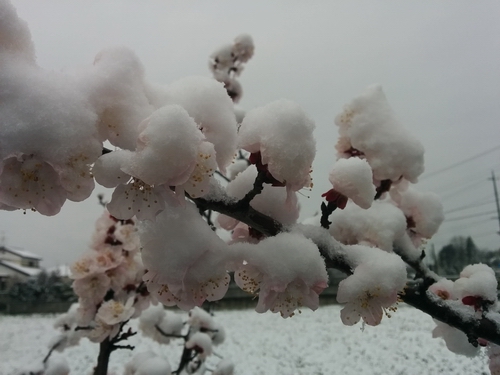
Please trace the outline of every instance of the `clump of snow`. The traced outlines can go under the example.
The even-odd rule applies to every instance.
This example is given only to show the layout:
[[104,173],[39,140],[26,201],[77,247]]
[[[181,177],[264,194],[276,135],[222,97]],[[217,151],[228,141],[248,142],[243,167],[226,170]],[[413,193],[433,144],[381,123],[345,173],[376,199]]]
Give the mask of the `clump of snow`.
[[365,323],[372,326],[380,324],[384,312],[392,307],[397,301],[397,295],[405,286],[407,277],[405,264],[396,254],[384,252],[375,248],[369,248],[358,245],[348,246],[347,254],[358,264],[355,268],[353,274],[340,282],[337,295],[337,302],[346,304],[341,313],[342,322],[347,325],[354,325],[362,318]]
[[484,264],[478,263],[480,264],[469,265],[464,268],[460,274],[460,278],[455,281],[455,286],[461,298],[468,296],[479,297],[484,300],[494,302],[497,300],[497,288],[498,284],[495,273],[492,268]]
[[235,280],[239,287],[252,294],[258,294],[259,298],[256,311],[262,313],[270,310],[275,313],[279,312],[285,318],[294,315],[296,309],[306,306],[313,310],[317,309],[319,302],[319,293],[327,287],[328,277],[325,267],[324,261],[320,255],[317,247],[312,241],[296,233],[281,233],[276,236],[267,238],[257,244],[235,244],[230,247],[239,252],[244,261],[241,265],[237,266],[234,275]]
[[251,36],[246,34],[241,34],[235,38],[233,44],[226,44],[216,49],[211,55],[209,59],[209,68],[216,80],[224,84],[227,93],[234,103],[238,103],[243,93],[242,87],[236,78],[240,75],[244,68],[244,64],[253,56],[254,50],[254,45]]
[[227,176],[230,180],[234,180],[238,174],[239,174],[245,170],[249,167],[249,165],[247,161],[243,159],[240,159],[236,160],[228,167],[227,172]]
[[229,277],[226,270],[229,255],[226,244],[215,234],[202,218],[194,204],[188,203],[183,206],[172,206],[158,215],[156,222],[144,222],[141,229],[142,257],[145,267],[148,271],[144,278],[148,285],[149,291],[167,306],[177,305],[182,308],[187,310],[200,305],[206,300],[211,301],[221,299],[226,292],[229,284]]
[[268,170],[275,179],[286,185],[288,189],[295,191],[311,185],[310,173],[316,150],[316,143],[313,137],[314,123],[297,104],[289,100],[282,99],[248,112],[241,125],[238,136],[239,146],[247,151],[254,153],[260,152],[262,164],[267,165]]
[[[139,327],[145,336],[149,337],[158,342],[166,344],[170,343],[171,337],[165,336],[166,335],[180,335],[184,325],[183,324],[181,315],[171,311],[166,310],[161,303],[155,306],[151,306],[142,312],[139,321]],[[162,331],[160,332],[157,328],[158,328]]]
[[98,125],[101,141],[107,140],[115,146],[125,149],[134,150],[139,124],[153,112],[155,108],[150,101],[146,87],[144,67],[135,53],[126,47],[115,47],[102,50],[96,55],[93,66],[78,75],[81,86],[85,88],[91,104],[98,115]]
[[[262,213],[269,216],[285,225],[290,225],[295,223],[299,216],[299,205],[297,197],[295,193],[287,194],[285,187],[273,187],[269,185],[265,185],[261,193],[256,196],[250,203],[250,206]],[[252,188],[258,173],[255,166],[251,165],[242,172],[237,175],[234,180],[229,183],[226,188],[228,195],[241,200]],[[238,223],[238,221],[225,215],[219,215],[217,220],[221,227],[227,230],[233,230]]]
[[332,223],[329,230],[333,237],[344,244],[350,245],[359,244],[377,247],[386,251],[392,252],[394,241],[404,235],[406,228],[406,220],[404,215],[400,210],[389,203],[384,201],[375,201],[369,209],[363,209],[351,202],[347,204],[344,210],[336,210],[331,214],[329,219]]
[[205,333],[201,332],[194,332],[185,343],[185,347],[189,349],[194,349],[198,353],[198,357],[203,360],[212,354],[212,341],[209,335]]
[[168,361],[164,358],[160,357],[152,351],[148,351],[146,352],[140,352],[134,355],[132,359],[125,366],[124,371],[124,375],[171,375],[171,367]]
[[405,128],[399,123],[382,90],[381,86],[374,85],[367,88],[364,93],[345,106],[343,112],[335,118],[335,122],[339,128],[339,139],[336,146],[339,156],[344,158],[356,155],[363,156],[373,169],[373,176],[377,181],[388,180],[397,181],[402,177],[412,182],[416,182],[418,177],[424,170],[423,159],[424,149],[420,142]]
[[330,173],[329,179],[336,191],[353,200],[353,202],[362,208],[367,209],[370,207],[375,197],[376,191],[372,181],[373,180],[372,171],[368,163],[364,160],[355,157],[347,159],[338,159]]
[[234,365],[230,360],[226,359],[222,359],[217,365],[212,374],[215,375],[233,375],[235,366]]
[[224,173],[226,167],[232,162],[236,149],[236,141],[237,125],[232,102],[222,84],[212,79],[204,77],[188,77],[179,80],[169,85],[167,91],[169,104],[177,104],[183,107],[194,120],[202,132],[208,142],[213,143],[216,154],[216,160],[220,170]]
[[436,233],[444,219],[443,207],[437,194],[430,192],[420,192],[407,183],[403,182],[390,189],[390,197],[403,212],[407,218],[409,224],[408,228],[418,245],[420,238],[424,238],[429,239]]
[[169,186],[175,186],[186,182],[195,167],[198,145],[202,140],[202,135],[193,119],[188,114],[184,108],[176,105],[170,105],[161,108],[156,111],[140,125],[140,131],[135,152],[131,153],[130,161],[121,167],[122,171],[140,179],[150,185],[165,184]]
[[[400,304],[397,313],[390,319],[384,319],[378,327],[367,326],[364,330],[346,326],[338,319],[342,305],[323,305],[314,312],[306,309],[292,319],[284,319],[271,313],[257,314],[252,309],[220,310],[216,311],[217,320],[223,322],[228,332],[227,340],[217,349],[217,353],[232,361],[235,365],[235,374],[242,375],[269,374],[283,375],[298,374],[330,374],[332,369],[344,375],[371,374],[375,371],[385,374],[426,375],[440,375],[444,374],[467,375],[479,373],[488,373],[488,357],[481,355],[471,358],[457,355],[448,350],[442,340],[431,339],[431,331],[436,325],[429,316],[405,304]],[[0,318],[0,330],[5,337],[9,337],[8,345],[4,343],[0,352],[0,374],[17,375],[28,365],[40,364],[47,353],[46,341],[56,332],[53,327],[54,315],[11,316],[3,314]],[[153,341],[139,332],[128,341],[136,348],[132,353],[127,350],[117,350],[111,355],[109,373],[124,374],[124,367],[131,359],[135,352],[153,351],[169,361],[174,368],[178,362],[183,348],[177,340],[166,346]],[[80,345],[68,349],[66,356],[72,375],[89,375],[89,371],[95,364],[98,349],[96,344],[83,340]],[[213,356],[207,359],[209,368],[215,368],[219,360]],[[129,324],[136,331],[138,321],[133,319]],[[300,340],[296,339],[300,332]]]
[[45,370],[44,375],[69,375],[70,373],[70,369],[69,365],[67,361],[64,357],[60,355],[61,356],[55,356],[50,358],[47,363],[47,367]]
[[[97,116],[92,110],[84,94],[78,87],[73,78],[59,73],[45,71],[35,65],[19,60],[9,60],[2,64],[0,75],[0,86],[6,89],[0,107],[2,115],[2,126],[0,130],[0,203],[22,209],[36,209],[46,216],[58,213],[65,200],[82,201],[90,195],[94,187],[94,182],[90,172],[90,166],[101,153],[102,147],[97,137],[97,130],[95,124]],[[57,145],[57,147],[47,147],[47,145]]]
[[17,12],[13,5],[8,0],[2,0],[0,3],[0,33],[1,37],[0,42],[0,59],[7,53],[18,57],[26,61],[35,62],[35,50],[30,31],[26,22],[18,17]]

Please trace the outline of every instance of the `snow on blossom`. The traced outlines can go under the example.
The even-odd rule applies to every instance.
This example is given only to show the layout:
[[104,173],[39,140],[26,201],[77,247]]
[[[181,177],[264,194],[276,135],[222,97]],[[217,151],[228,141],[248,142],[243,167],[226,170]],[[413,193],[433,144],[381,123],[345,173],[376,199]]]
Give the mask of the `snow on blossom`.
[[366,324],[374,326],[379,324],[385,311],[393,306],[397,301],[398,292],[402,291],[406,283],[407,274],[405,265],[401,258],[392,253],[388,253],[376,248],[371,248],[359,245],[346,246],[347,253],[353,263],[358,263],[352,274],[340,282],[337,295],[337,301],[345,305],[341,312],[341,320],[346,325],[355,325],[361,318]]
[[471,344],[468,339],[467,335],[463,332],[446,324],[436,320],[435,319],[436,326],[432,332],[432,337],[435,338],[441,337],[444,341],[448,349],[452,352],[462,355],[470,357],[476,356],[480,351],[480,346],[476,347]]
[[231,246],[234,250],[239,252],[245,262],[236,267],[234,278],[239,287],[252,294],[258,294],[259,298],[256,311],[260,313],[270,310],[274,313],[280,312],[284,318],[293,316],[296,309],[306,306],[313,310],[317,309],[319,302],[319,293],[327,287],[328,277],[323,259],[319,253],[318,249],[312,241],[296,233],[281,233],[276,236],[267,238],[257,244],[236,244]]
[[330,172],[329,179],[336,191],[353,200],[353,202],[364,209],[368,209],[371,205],[374,199],[376,192],[372,180],[372,170],[366,161],[355,157],[347,159],[339,159],[335,164]]
[[192,349],[198,353],[198,357],[203,360],[212,354],[212,341],[209,335],[205,333],[201,332],[196,332],[191,335],[185,344],[185,348]]
[[126,47],[113,47],[101,51],[96,55],[92,67],[79,74],[81,85],[85,88],[90,102],[98,116],[98,128],[101,141],[107,140],[113,145],[124,149],[133,150],[135,146],[139,124],[152,113],[155,109],[151,102],[145,81],[144,67],[134,52]]
[[211,55],[209,59],[209,68],[212,72],[214,76],[218,81],[223,82],[230,78],[230,69],[234,66],[234,62],[235,58],[233,51],[233,44],[226,44],[217,48]]
[[[296,194],[291,192],[287,203],[287,193],[285,187],[273,187],[268,185],[264,185],[262,192],[259,194],[250,202],[250,206],[262,213],[269,216],[285,225],[294,224],[299,216],[299,204]],[[232,181],[227,185],[226,189],[229,196],[239,199],[243,198],[247,192],[253,189],[253,185],[258,173],[256,167],[251,165],[242,172]],[[218,215],[218,224],[225,229],[230,230],[234,229],[239,221],[230,218],[224,215]]]
[[340,242],[349,245],[362,244],[379,248],[389,252],[393,251],[393,244],[396,239],[404,235],[406,228],[406,220],[404,215],[401,210],[391,204],[384,201],[374,201],[369,209],[363,209],[352,202],[348,203],[344,210],[336,210],[330,215],[329,219],[332,223],[329,230],[333,237]]
[[234,373],[234,363],[227,359],[222,359],[217,365],[214,370],[212,374],[215,375],[233,375]]
[[[168,344],[171,338],[164,335],[164,334],[171,335],[180,335],[184,326],[183,324],[181,315],[171,311],[167,311],[160,303],[158,305],[149,307],[149,308],[143,311],[139,319],[139,327],[145,336],[149,337],[154,340],[161,343]],[[161,329],[161,333],[157,328],[157,327]]]
[[214,329],[208,332],[210,337],[211,337],[213,345],[216,346],[221,344],[225,341],[226,337],[226,332],[223,326],[218,323],[215,323]]
[[171,375],[171,367],[168,361],[164,358],[158,356],[150,358],[146,361],[139,364],[136,371],[133,375]]
[[233,50],[235,57],[242,62],[246,62],[253,56],[255,47],[254,46],[253,40],[251,36],[247,34],[240,34],[234,39]]
[[144,352],[137,352],[133,354],[132,358],[129,362],[125,364],[124,369],[124,375],[137,375],[137,367],[141,364],[147,362],[148,360],[157,356],[153,351],[146,351]]
[[487,348],[487,352],[489,359],[489,367],[491,374],[492,375],[500,375],[500,348],[499,346],[492,343],[490,343]]
[[108,325],[114,325],[119,323],[124,322],[130,319],[134,312],[134,308],[133,306],[134,302],[133,298],[129,298],[125,303],[115,300],[104,301],[97,311],[96,318],[101,321]]
[[43,374],[46,375],[69,375],[70,373],[70,368],[67,361],[63,356],[59,355],[60,356],[54,356],[48,359],[47,363],[46,368]]
[[139,220],[153,220],[156,216],[165,206],[164,202],[168,196],[165,187],[161,186],[150,186],[139,179],[135,179],[121,170],[121,165],[127,162],[131,153],[124,150],[119,150],[101,156],[96,162],[93,168],[93,173],[97,183],[109,188],[116,187],[113,192],[111,201],[107,204],[107,208],[114,217],[124,220],[132,218],[135,214]]
[[243,159],[240,159],[233,161],[233,163],[228,167],[227,172],[227,176],[231,181],[235,179],[237,175],[244,171],[245,170],[249,167],[249,165],[247,161]]
[[136,354],[132,357],[131,361],[126,364],[124,368],[124,375],[171,375],[171,369],[170,365],[166,359],[160,357],[152,351],[145,352],[141,352]]
[[428,290],[444,300],[455,300],[459,298],[456,290],[454,281],[445,278],[441,278],[440,280],[430,286],[429,286]]
[[187,322],[194,331],[200,331],[213,330],[215,327],[215,322],[211,314],[203,309],[199,307],[195,307],[189,311],[188,318]]
[[353,156],[359,156],[365,158],[373,170],[373,176],[377,181],[388,180],[397,181],[402,177],[414,183],[424,170],[423,159],[424,149],[420,142],[404,127],[399,123],[382,90],[381,86],[374,85],[367,88],[365,92],[345,106],[343,112],[335,118],[335,122],[339,129],[339,140],[336,146],[339,156],[346,158]]
[[460,276],[455,282],[456,289],[463,302],[465,297],[473,297],[493,303],[497,300],[497,288],[498,284],[494,270],[490,267],[484,264],[478,263],[480,264],[469,265],[464,268],[460,274]]
[[194,168],[198,151],[198,146],[201,142],[203,137],[195,122],[185,109],[178,105],[167,105],[157,110],[140,125],[140,133],[137,140],[137,146],[130,156],[129,160],[125,160],[121,167],[122,171],[145,182],[150,185],[164,184],[168,186],[175,186],[186,182]]
[[54,328],[58,329],[60,333],[49,341],[48,347],[54,349],[58,351],[62,351],[67,348],[78,344],[82,336],[82,331],[74,330],[78,325],[79,321],[78,316],[78,312],[79,304],[72,304],[66,313],[59,316],[54,323]]
[[234,103],[238,103],[241,98],[243,93],[242,86],[236,78],[241,74],[244,68],[244,64],[253,56],[254,50],[254,45],[251,36],[246,34],[241,34],[235,38],[233,44],[227,44],[220,47],[213,52],[209,59],[209,68],[216,80],[224,84],[228,96],[232,99]]
[[412,237],[417,237],[417,245],[419,245],[418,238],[424,238],[429,239],[436,233],[444,219],[443,207],[437,194],[430,192],[420,192],[404,181],[390,189],[390,197],[394,202],[403,212],[407,218],[408,229]]
[[148,271],[144,277],[150,292],[160,301],[168,306],[176,305],[187,310],[200,305],[206,300],[211,301],[221,299],[226,292],[229,284],[229,276],[226,271],[227,265],[231,258],[226,244],[213,232],[200,215],[197,208],[191,203],[187,202],[184,206],[172,206],[158,215],[155,222],[144,222],[140,230],[141,242],[143,247],[142,258],[145,267]]
[[208,193],[210,189],[211,179],[217,167],[214,146],[208,142],[201,142],[198,147],[198,153],[195,167],[187,182],[181,185],[176,188],[176,193],[180,195],[184,191],[189,194],[190,197],[197,198],[204,196]]
[[184,190],[193,197],[204,196],[209,190],[210,180],[216,168],[216,155],[212,144],[203,140],[203,135],[194,121],[183,108],[177,105],[169,105],[159,109],[141,124],[136,151],[117,151],[101,156],[94,166],[93,171],[97,182],[107,187],[116,187],[108,207],[113,215],[121,219],[129,218],[135,215],[140,219],[154,220],[157,214],[165,208],[164,201],[174,196],[169,187],[176,186],[179,200],[183,200]]
[[2,96],[0,108],[2,115],[2,125],[0,129],[0,204],[18,208],[32,208],[45,215],[54,215],[58,213],[65,200],[82,201],[90,195],[94,187],[94,182],[89,167],[101,154],[102,146],[97,138],[96,115],[90,108],[88,101],[72,77],[55,72],[45,71],[32,63],[17,59],[3,59],[0,51],[2,66],[0,73],[0,83],[6,94]]
[[30,31],[26,22],[18,17],[17,12],[13,5],[8,1],[0,1],[0,34],[2,38],[0,42],[0,54],[2,55],[7,53],[18,57],[26,61],[30,61],[34,63],[35,59],[35,50]]
[[269,173],[278,181],[286,185],[289,190],[296,191],[304,187],[311,187],[310,173],[316,150],[316,143],[312,133],[315,127],[314,123],[297,104],[289,100],[282,99],[252,110],[245,115],[238,134],[238,142],[240,147],[252,153],[260,152],[262,164],[267,166]]
[[213,79],[193,76],[181,79],[171,84],[167,88],[168,100],[169,104],[176,104],[182,106],[194,120],[202,132],[208,142],[213,143],[216,154],[216,161],[220,170],[225,174],[225,169],[232,161],[236,152],[236,139],[237,125],[232,102],[222,84]]
[[0,59],[2,68],[0,72],[0,85],[3,89],[0,109],[2,116],[0,130],[0,208],[5,209],[34,209],[45,215],[56,215],[66,200],[82,201],[90,195],[94,187],[94,182],[90,173],[90,166],[101,153],[102,146],[98,139],[96,124],[97,115],[92,109],[83,90],[78,85],[74,77],[58,72],[44,70],[36,65],[34,47],[26,22],[19,19],[14,8],[9,2],[3,1],[0,5]]

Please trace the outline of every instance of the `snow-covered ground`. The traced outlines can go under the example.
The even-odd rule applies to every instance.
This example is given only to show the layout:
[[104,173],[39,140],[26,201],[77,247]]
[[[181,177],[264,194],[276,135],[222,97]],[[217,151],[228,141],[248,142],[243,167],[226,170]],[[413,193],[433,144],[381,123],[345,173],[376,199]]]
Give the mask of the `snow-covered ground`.
[[[458,356],[448,351],[442,339],[433,339],[431,334],[434,324],[430,317],[409,307],[400,306],[390,319],[385,317],[379,327],[366,327],[363,332],[360,325],[348,327],[341,323],[339,315],[341,306],[323,306],[315,312],[307,311],[285,320],[274,314],[258,314],[251,310],[216,311],[215,319],[224,325],[227,332],[226,342],[215,349],[217,353],[236,362],[236,375],[276,374],[291,375],[295,374],[316,375],[324,374],[355,375],[363,374],[406,375],[438,374],[451,375],[489,374],[485,354],[475,358]],[[55,316],[0,316],[0,375],[16,374],[18,370],[41,362],[47,351],[47,344],[56,332],[52,327]],[[63,353],[70,365],[72,375],[90,375],[99,346],[84,339],[79,346],[68,349]],[[182,343],[176,342],[161,346],[139,334],[128,341],[140,351],[152,350],[169,358],[173,368],[176,367]],[[118,350],[111,355],[110,373],[121,375],[125,363],[132,357],[129,350]],[[133,328],[138,323],[132,322]]]

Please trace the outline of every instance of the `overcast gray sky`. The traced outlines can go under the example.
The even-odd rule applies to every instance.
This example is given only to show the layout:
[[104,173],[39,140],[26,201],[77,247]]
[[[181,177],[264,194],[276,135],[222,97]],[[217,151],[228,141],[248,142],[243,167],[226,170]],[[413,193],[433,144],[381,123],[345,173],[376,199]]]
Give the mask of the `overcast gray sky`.
[[[299,103],[317,123],[318,152],[314,166],[315,187],[309,199],[302,199],[304,215],[312,215],[319,207],[321,193],[329,189],[328,172],[334,161],[337,130],[333,120],[345,104],[373,83],[380,83],[399,118],[421,141],[426,149],[426,170],[418,186],[422,190],[432,190],[442,197],[447,219],[433,241],[439,250],[453,235],[471,235],[480,247],[495,249],[500,247],[499,225],[495,218],[492,182],[487,180],[494,169],[500,177],[500,148],[463,163],[459,163],[500,145],[500,2],[496,1],[326,1],[143,1],[120,0],[94,1],[47,0],[42,2],[27,0],[14,0],[19,16],[28,22],[36,48],[39,65],[49,70],[63,70],[91,63],[100,48],[123,44],[134,50],[145,66],[148,80],[162,84],[190,75],[208,75],[207,58],[217,46],[231,42],[239,33],[249,33],[254,39],[256,50],[241,77],[244,93],[240,106],[250,109],[280,98],[289,98]],[[102,211],[95,197],[81,203],[66,203],[59,215],[48,218],[32,212],[0,212],[0,228],[6,245],[31,251],[43,255],[45,267],[72,262],[87,249],[95,220]],[[432,174],[456,163],[460,165],[442,172]]]

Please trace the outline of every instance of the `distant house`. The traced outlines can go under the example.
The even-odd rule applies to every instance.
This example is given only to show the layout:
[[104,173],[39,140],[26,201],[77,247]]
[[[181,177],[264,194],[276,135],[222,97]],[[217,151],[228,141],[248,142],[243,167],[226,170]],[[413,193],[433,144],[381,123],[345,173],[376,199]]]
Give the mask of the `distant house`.
[[4,246],[0,246],[0,293],[7,292],[12,284],[17,281],[25,281],[38,275],[42,270],[40,267],[40,261],[43,259],[37,255],[27,251],[21,250],[15,250],[7,248]]

